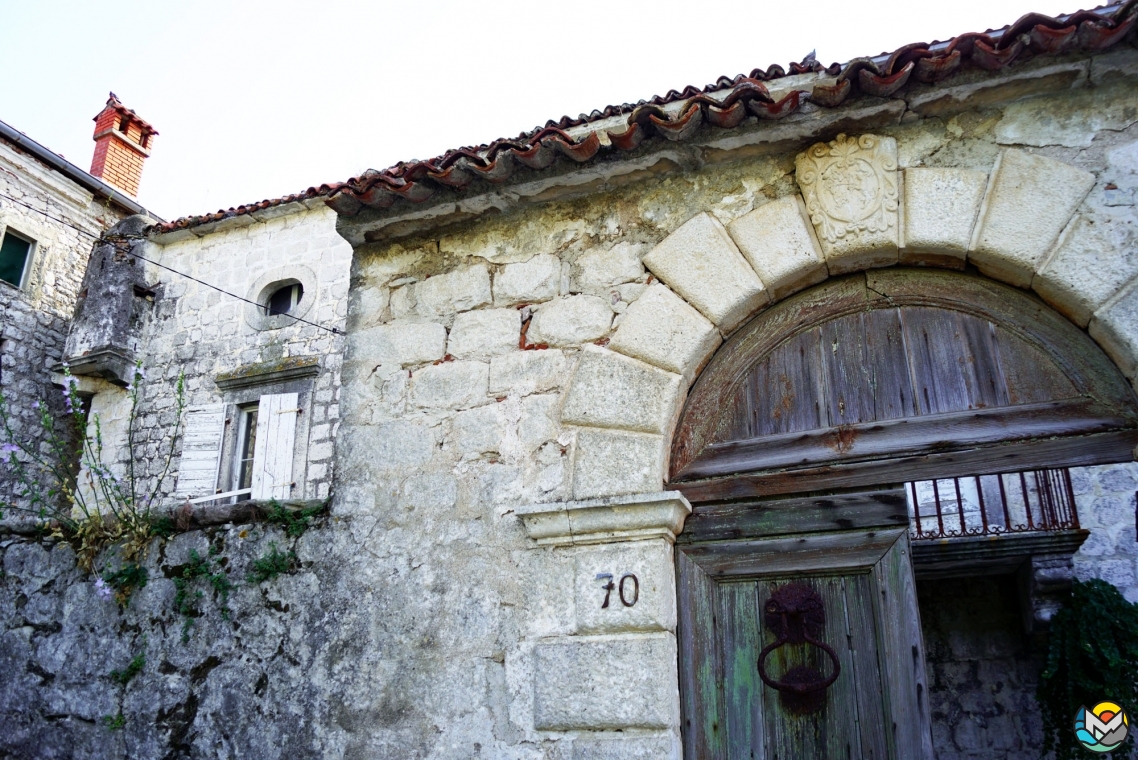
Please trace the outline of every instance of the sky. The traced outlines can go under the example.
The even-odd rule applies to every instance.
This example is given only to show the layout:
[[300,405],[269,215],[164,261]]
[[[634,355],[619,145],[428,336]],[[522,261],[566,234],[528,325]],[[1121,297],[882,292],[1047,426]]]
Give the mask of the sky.
[[167,220],[289,194],[406,160],[430,158],[450,149],[512,136],[561,116],[644,99],[692,84],[702,87],[718,78],[800,60],[813,50],[824,64],[1004,26],[1030,11],[1055,15],[1079,8],[1056,0],[878,0],[858,2],[823,0],[691,0],[548,2],[482,1],[212,0],[118,4],[47,0],[1,0],[0,119],[83,168],[91,165],[93,119],[111,91],[159,131],[144,171],[138,201]]

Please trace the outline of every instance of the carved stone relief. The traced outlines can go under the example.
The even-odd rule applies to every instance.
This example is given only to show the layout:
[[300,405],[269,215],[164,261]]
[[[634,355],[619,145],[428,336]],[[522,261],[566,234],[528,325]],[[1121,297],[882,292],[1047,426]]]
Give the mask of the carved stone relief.
[[843,134],[828,143],[817,143],[796,157],[796,174],[811,221],[815,228],[831,274],[890,264],[897,262],[899,202],[896,141],[892,138],[869,135],[850,137]]

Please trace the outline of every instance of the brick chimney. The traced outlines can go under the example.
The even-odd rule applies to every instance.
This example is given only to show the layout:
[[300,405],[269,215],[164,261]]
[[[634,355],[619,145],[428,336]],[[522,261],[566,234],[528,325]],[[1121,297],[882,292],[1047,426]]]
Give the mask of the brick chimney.
[[94,139],[96,143],[90,173],[132,197],[137,195],[145,160],[150,154],[157,131],[133,111],[123,106],[112,91],[105,107],[95,118]]

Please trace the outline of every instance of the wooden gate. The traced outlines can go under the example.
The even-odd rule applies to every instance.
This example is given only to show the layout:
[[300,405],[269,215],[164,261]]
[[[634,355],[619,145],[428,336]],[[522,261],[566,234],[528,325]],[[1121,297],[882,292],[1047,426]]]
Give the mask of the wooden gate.
[[917,480],[1131,460],[1138,440],[1138,398],[1116,368],[1087,336],[1029,294],[958,272],[894,269],[837,279],[780,304],[744,327],[721,348],[693,388],[673,443],[670,484],[693,503],[693,513],[677,543],[681,691],[685,753],[687,758],[893,758],[932,758],[922,641],[913,580],[905,483]]

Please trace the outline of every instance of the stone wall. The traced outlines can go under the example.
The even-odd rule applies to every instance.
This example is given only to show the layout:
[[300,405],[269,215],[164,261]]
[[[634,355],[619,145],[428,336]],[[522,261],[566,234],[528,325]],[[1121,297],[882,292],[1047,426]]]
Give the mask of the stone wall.
[[[225,403],[228,417],[219,490],[229,491],[236,432],[235,403],[255,403],[260,394],[298,391],[301,395],[295,456],[293,499],[326,499],[332,491],[332,444],[339,421],[339,375],[343,337],[324,328],[342,330],[346,315],[350,247],[334,232],[334,215],[322,205],[310,210],[299,204],[260,219],[246,218],[246,226],[161,236],[142,247],[143,255],[160,266],[148,265],[147,274],[156,291],[151,312],[135,339],[135,354],[146,372],[136,416],[136,444],[141,450],[148,490],[165,461],[174,424],[174,386],[183,373],[187,406]],[[114,427],[115,434],[107,437],[108,458],[122,466],[126,459],[125,432],[130,403],[126,390],[94,381],[93,411]],[[320,327],[280,316],[266,317],[262,308],[238,299],[263,303],[273,282],[300,281],[305,289],[295,314]],[[171,471],[160,490],[163,499],[173,493],[177,481],[181,441],[179,437]],[[314,377],[294,377],[288,371],[315,361]],[[237,373],[240,389],[228,392],[217,383]]]
[[[61,396],[51,385],[51,369],[62,360],[63,346],[93,240],[124,213],[95,200],[90,192],[36,160],[0,140],[0,193],[7,197],[0,198],[0,237],[7,228],[35,241],[24,285],[21,289],[0,281],[0,386],[11,410],[13,432],[19,437],[35,441],[43,438],[38,415],[32,404],[44,399],[58,411],[62,409]],[[0,464],[0,499],[7,499],[17,486],[7,468]]]

